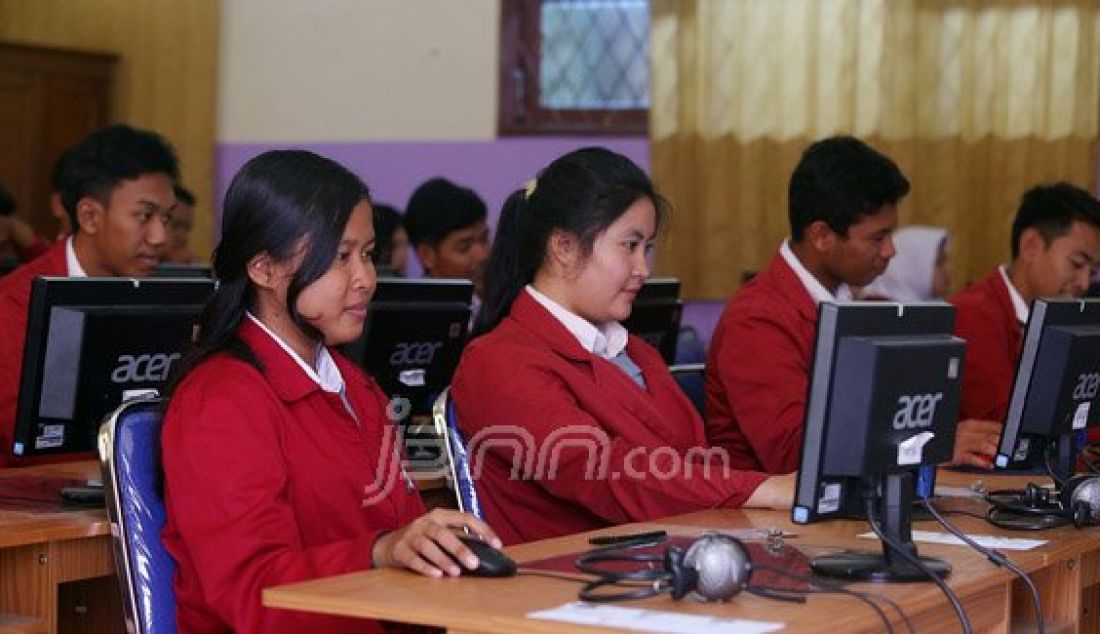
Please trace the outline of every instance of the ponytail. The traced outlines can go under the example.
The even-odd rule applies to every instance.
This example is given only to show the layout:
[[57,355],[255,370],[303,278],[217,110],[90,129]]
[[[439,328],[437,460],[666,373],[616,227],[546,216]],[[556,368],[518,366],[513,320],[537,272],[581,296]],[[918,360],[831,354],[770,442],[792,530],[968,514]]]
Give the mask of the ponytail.
[[525,190],[519,189],[512,193],[505,202],[500,215],[489,259],[485,269],[485,295],[481,309],[474,326],[473,336],[480,336],[495,328],[510,311],[512,304],[523,288],[533,280],[538,261],[524,255],[524,238],[523,223],[528,207]]

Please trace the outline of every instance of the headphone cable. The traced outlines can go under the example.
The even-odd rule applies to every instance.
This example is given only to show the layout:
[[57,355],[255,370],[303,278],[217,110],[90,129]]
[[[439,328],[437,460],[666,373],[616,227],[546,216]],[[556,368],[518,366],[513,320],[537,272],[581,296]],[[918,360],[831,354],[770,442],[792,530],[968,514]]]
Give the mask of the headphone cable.
[[972,634],[972,626],[957,596],[943,580],[916,556],[910,553],[908,549],[897,543],[883,532],[875,516],[874,502],[873,498],[867,498],[865,508],[868,522],[872,530],[880,540],[925,574],[937,585],[947,598],[955,612],[959,620],[964,634]]
[[1027,585],[1033,604],[1036,617],[1037,629],[1037,634],[1043,634],[1045,628],[1041,604],[1037,589],[1032,579],[1006,556],[995,549],[983,547],[944,518],[934,506],[929,498],[922,496],[921,501],[937,521],[948,531],[972,548],[986,557],[991,562],[999,567],[1005,567],[1018,576]]

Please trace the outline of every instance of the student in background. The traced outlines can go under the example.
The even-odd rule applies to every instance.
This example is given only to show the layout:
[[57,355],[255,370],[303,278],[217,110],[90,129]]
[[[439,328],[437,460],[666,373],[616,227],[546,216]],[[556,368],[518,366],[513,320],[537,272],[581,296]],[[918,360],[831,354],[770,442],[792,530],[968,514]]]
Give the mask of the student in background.
[[15,215],[17,209],[14,197],[0,184],[0,261],[9,260],[15,260],[21,262],[27,262],[48,251],[51,243],[47,240],[35,234],[31,226]]
[[380,273],[384,272],[400,277],[405,276],[409,247],[409,238],[401,215],[393,206],[378,204],[373,207],[374,224],[377,240],[375,255],[375,263]]
[[473,316],[477,314],[483,292],[483,277],[490,246],[486,207],[481,198],[471,189],[459,186],[443,178],[433,178],[420,185],[413,193],[406,207],[405,224],[408,236],[427,275],[438,278],[464,278],[473,282],[475,298]]
[[645,174],[626,157],[601,148],[584,148],[550,163],[530,189],[515,192],[505,204],[489,265],[481,334],[466,347],[451,386],[459,424],[466,436],[485,514],[507,542],[520,542],[715,507],[789,508],[793,497],[793,478],[730,470],[718,456],[708,453],[702,420],[670,374],[659,352],[620,326],[649,272],[647,257],[666,207]]
[[47,252],[0,280],[0,323],[4,324],[5,334],[0,339],[0,466],[12,465],[11,449],[31,285],[36,276],[103,277],[141,277],[149,274],[160,260],[166,239],[166,228],[176,203],[172,187],[179,174],[174,151],[155,133],[122,125],[112,125],[94,132],[65,152],[55,171],[55,186],[73,227],[73,234],[54,243]]
[[221,238],[212,263],[221,283],[202,316],[200,341],[185,361],[165,414],[162,442],[167,518],[162,540],[178,565],[174,583],[180,632],[381,632],[380,623],[262,607],[263,588],[312,578],[388,566],[406,567],[429,576],[458,575],[459,568],[448,552],[474,567],[478,561],[451,530],[465,527],[497,546],[499,541],[485,523],[456,511],[439,509],[426,514],[419,495],[400,467],[397,436],[385,413],[388,400],[373,381],[333,348],[359,338],[377,280],[371,258],[375,242],[368,189],[358,177],[334,162],[306,151],[273,151],[250,160],[235,177],[226,195]]
[[[867,285],[884,272],[896,252],[891,236],[897,224],[897,203],[909,192],[909,183],[893,161],[853,137],[833,137],[814,143],[806,150],[792,174],[789,186],[789,217],[791,234],[765,269],[739,290],[724,310],[713,336],[706,368],[706,403],[708,440],[728,451],[735,468],[760,470],[769,473],[789,473],[798,468],[802,445],[805,406],[816,330],[817,305],[824,301],[850,301],[850,287]],[[957,437],[954,462],[977,464],[990,446],[996,447],[997,434],[961,423]]]
[[907,226],[894,233],[892,237],[896,253],[889,263],[885,272],[860,292],[860,299],[881,299],[899,302],[919,302],[946,298],[950,288],[947,245],[947,230],[939,227],[919,226]]
[[187,189],[178,185],[174,189],[177,205],[173,212],[171,220],[168,224],[167,243],[163,259],[165,263],[182,264],[193,264],[196,260],[194,253],[189,249],[189,239],[193,226],[196,200],[193,194]]
[[1011,239],[1012,263],[996,267],[985,277],[951,298],[957,309],[956,334],[967,341],[960,412],[963,417],[983,420],[991,427],[999,430],[1006,416],[1008,402],[1032,301],[1037,298],[1083,296],[1088,289],[1091,274],[1100,263],[1100,203],[1088,192],[1066,182],[1035,187],[1024,194],[1013,223]]

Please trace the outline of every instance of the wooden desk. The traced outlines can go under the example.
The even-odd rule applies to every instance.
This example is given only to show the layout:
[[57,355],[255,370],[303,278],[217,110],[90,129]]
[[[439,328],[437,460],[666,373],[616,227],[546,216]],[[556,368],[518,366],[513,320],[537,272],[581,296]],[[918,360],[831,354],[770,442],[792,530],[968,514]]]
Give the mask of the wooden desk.
[[[263,599],[267,606],[446,627],[453,632],[558,632],[584,629],[571,624],[525,619],[525,614],[576,600],[578,584],[549,578],[520,576],[512,579],[431,579],[400,570],[379,570],[328,578],[264,590]],[[1095,631],[1100,577],[1100,527],[1081,530],[1070,527],[1033,534],[999,531],[981,520],[953,514],[949,519],[968,533],[1041,538],[1051,542],[1035,550],[1009,552],[1011,559],[1034,577],[1042,596],[1049,631]],[[1028,630],[1034,613],[1023,583],[1008,571],[997,568],[968,547],[919,543],[920,552],[945,559],[954,567],[948,583],[960,597],[976,631]],[[742,594],[727,604],[708,604],[696,601],[673,602],[667,595],[627,604],[637,607],[786,623],[792,631],[827,632],[882,632],[882,623],[869,608],[848,596],[813,595],[805,605],[793,605]],[[840,549],[879,550],[879,542],[856,537],[869,529],[864,522],[836,521],[804,526],[791,524],[788,512],[715,510],[694,513],[645,524],[636,524],[598,532],[628,532],[663,528],[675,535],[696,535],[708,529],[780,528],[797,534],[787,542],[811,556]],[[958,623],[943,594],[931,583],[914,584],[853,584],[852,588],[881,594],[899,603],[918,631],[954,631]],[[586,549],[589,533],[510,547],[506,549],[519,563]],[[1020,480],[994,482],[994,475],[945,474],[939,482],[965,486],[978,477],[997,487],[1015,486]],[[905,630],[900,618],[883,605],[900,632]],[[917,522],[916,529],[939,530],[938,525]]]
[[[59,501],[54,507],[49,504],[18,506],[0,501],[0,632],[60,632],[88,631],[107,632],[124,631],[121,613],[121,604],[115,579],[109,521],[103,508],[81,510],[64,508]],[[68,478],[85,481],[100,478],[98,463],[90,460],[76,463],[0,470],[0,486],[4,478],[42,477],[47,479]]]

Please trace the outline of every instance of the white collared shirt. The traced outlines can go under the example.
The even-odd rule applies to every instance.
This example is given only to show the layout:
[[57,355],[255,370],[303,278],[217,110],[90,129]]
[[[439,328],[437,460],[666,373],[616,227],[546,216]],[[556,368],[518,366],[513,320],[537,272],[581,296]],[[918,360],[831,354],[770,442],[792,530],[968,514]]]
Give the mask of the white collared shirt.
[[272,331],[261,321],[250,312],[246,312],[247,317],[273,339],[300,367],[304,372],[326,392],[343,394],[344,384],[342,377],[329,352],[322,344],[318,344],[316,355],[317,366],[316,370],[304,361],[284,340]]
[[1021,325],[1026,324],[1029,318],[1030,310],[1028,305],[1024,300],[1008,276],[1007,271],[1005,266],[1002,265],[997,268],[1007,288],[1015,311],[1016,317]]
[[566,309],[556,302],[538,291],[530,284],[524,288],[533,298],[556,318],[577,340],[584,349],[604,359],[613,359],[625,349],[628,338],[628,331],[618,322],[613,321],[597,326]]
[[79,278],[87,277],[86,271],[84,270],[76,256],[74,246],[74,236],[70,235],[66,240],[66,261],[68,277]]
[[842,282],[838,287],[835,295],[828,290],[822,283],[808,271],[790,248],[790,240],[786,239],[780,247],[779,252],[786,262],[793,270],[813,300],[815,305],[825,302],[847,302],[852,300],[853,296],[850,287]]

